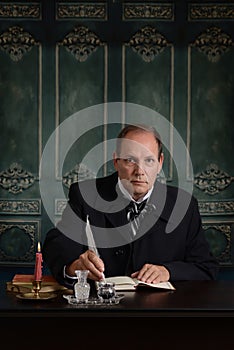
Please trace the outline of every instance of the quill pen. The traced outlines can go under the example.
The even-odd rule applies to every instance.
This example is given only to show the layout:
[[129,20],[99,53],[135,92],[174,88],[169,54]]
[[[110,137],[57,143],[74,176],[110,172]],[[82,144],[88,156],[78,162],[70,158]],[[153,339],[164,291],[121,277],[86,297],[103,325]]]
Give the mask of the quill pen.
[[[87,214],[86,221],[86,226],[85,230],[88,244],[89,249],[93,251],[99,258],[100,256],[100,255],[96,246],[90,224],[89,220],[89,216]],[[103,278],[105,282],[105,277],[103,272]]]

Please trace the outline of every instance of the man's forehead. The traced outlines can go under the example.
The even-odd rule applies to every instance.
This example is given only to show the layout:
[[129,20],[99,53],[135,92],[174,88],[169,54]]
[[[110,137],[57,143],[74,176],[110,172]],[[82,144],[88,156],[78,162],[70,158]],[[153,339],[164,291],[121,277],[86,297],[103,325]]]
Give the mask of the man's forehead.
[[121,144],[121,151],[127,152],[140,153],[149,154],[153,154],[155,150],[157,153],[158,147],[156,140],[154,144],[146,144],[133,140],[127,138],[123,138]]

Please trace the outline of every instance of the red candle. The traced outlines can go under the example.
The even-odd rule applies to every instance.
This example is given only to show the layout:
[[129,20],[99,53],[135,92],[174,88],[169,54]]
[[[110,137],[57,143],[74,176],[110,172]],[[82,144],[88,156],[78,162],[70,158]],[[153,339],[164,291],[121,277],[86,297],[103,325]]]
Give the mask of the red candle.
[[36,256],[35,266],[34,277],[35,281],[40,281],[42,278],[42,262],[43,262],[41,250],[40,242],[38,242],[38,246]]

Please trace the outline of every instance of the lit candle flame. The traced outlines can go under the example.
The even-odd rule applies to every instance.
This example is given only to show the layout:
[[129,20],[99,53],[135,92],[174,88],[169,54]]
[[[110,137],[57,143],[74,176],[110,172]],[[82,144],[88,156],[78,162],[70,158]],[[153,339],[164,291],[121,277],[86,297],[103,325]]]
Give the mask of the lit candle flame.
[[38,252],[40,253],[41,251],[41,246],[40,242],[38,242],[37,251]]

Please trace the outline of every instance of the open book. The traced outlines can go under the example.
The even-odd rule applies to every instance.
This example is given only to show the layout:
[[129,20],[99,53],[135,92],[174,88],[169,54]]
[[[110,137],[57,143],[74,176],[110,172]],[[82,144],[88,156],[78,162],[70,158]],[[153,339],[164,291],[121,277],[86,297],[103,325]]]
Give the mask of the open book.
[[113,277],[109,277],[105,279],[108,284],[110,282],[115,283],[115,287],[116,291],[133,291],[137,289],[135,288],[142,287],[150,287],[154,288],[171,290],[175,290],[175,287],[169,282],[161,282],[156,284],[143,282],[139,280],[131,278],[132,277],[126,276],[115,276]]

